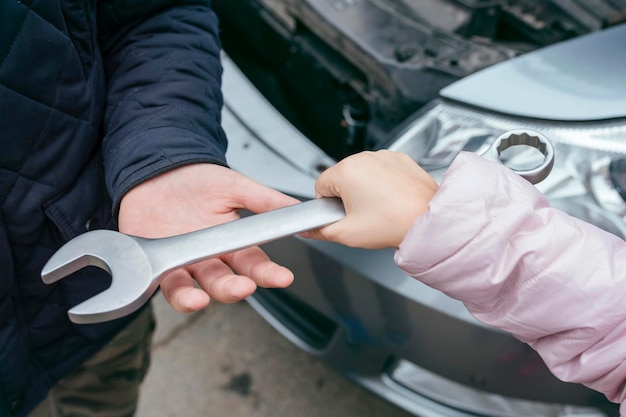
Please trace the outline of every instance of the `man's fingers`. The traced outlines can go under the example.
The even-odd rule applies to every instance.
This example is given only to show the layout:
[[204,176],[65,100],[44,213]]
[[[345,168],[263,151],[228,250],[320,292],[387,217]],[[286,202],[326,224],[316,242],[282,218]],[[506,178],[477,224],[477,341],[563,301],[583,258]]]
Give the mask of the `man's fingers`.
[[252,294],[256,290],[256,286],[255,282],[246,276],[236,274],[220,259],[211,259],[191,266],[190,268],[193,272],[193,276],[203,290],[209,294],[211,298],[222,303],[233,303],[241,300]]
[[[168,274],[161,282],[161,289],[166,299],[175,310],[186,313],[199,310],[207,306],[211,299],[224,303],[234,303],[246,298],[254,292],[258,286],[270,288],[285,288],[293,282],[293,272],[271,261],[259,247],[252,247],[226,255],[219,259],[212,259],[194,264]],[[194,285],[194,280],[198,284],[199,288]]]
[[253,280],[259,286],[269,288],[283,288],[289,286],[293,281],[294,277],[292,272],[288,269],[277,264],[269,259],[269,257],[258,247],[250,247],[227,255],[223,257],[230,267],[239,274],[246,276]]
[[182,313],[187,313],[199,310],[206,307],[210,301],[210,296],[204,291],[195,287],[194,282],[188,270],[184,269],[178,269],[169,274],[162,279],[160,285],[161,290],[165,298],[174,309]]

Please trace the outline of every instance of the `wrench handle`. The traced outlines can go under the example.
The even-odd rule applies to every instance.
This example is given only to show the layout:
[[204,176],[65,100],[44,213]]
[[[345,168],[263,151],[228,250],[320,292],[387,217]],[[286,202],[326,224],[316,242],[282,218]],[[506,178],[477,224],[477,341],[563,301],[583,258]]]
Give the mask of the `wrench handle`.
[[229,222],[181,235],[166,238],[156,239],[137,238],[148,256],[153,267],[154,276],[159,278],[165,273],[179,267],[249,247],[258,245],[313,229],[328,225],[342,219],[345,215],[344,206],[339,198],[319,198],[259,214],[253,215]]

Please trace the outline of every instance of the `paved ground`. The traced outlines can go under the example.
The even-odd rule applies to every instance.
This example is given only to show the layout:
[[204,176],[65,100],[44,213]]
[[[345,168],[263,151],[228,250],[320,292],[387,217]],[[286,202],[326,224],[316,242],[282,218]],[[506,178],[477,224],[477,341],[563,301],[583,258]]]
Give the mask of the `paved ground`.
[[159,295],[154,301],[158,323],[154,346],[152,367],[143,386],[142,397],[137,417],[337,417],[410,417],[407,413],[372,395],[294,346],[271,327],[245,302],[232,305],[214,304],[202,312],[190,315],[182,315],[174,312]]

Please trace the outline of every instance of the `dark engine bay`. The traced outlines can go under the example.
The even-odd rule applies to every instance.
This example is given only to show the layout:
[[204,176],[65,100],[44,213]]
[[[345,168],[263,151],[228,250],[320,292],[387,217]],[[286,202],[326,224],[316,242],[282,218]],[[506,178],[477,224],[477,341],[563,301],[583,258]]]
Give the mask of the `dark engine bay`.
[[214,7],[221,20],[223,45],[226,52],[279,111],[330,156],[337,159],[361,150],[382,147],[391,132],[416,110],[436,97],[441,88],[478,70],[535,49],[579,36],[624,22],[626,18],[626,0],[213,0]]

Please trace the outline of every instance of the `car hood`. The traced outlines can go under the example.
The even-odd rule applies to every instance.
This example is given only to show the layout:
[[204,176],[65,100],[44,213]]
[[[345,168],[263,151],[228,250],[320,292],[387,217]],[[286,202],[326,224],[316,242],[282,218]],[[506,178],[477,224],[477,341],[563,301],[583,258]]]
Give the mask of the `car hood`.
[[626,117],[626,80],[624,69],[626,65],[626,50],[623,45],[626,38],[626,23],[622,25],[534,51],[478,72],[448,86],[441,91],[442,97],[498,112],[518,116],[557,121],[591,121]]

